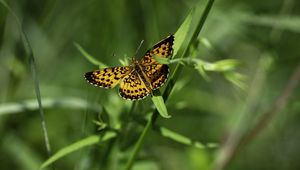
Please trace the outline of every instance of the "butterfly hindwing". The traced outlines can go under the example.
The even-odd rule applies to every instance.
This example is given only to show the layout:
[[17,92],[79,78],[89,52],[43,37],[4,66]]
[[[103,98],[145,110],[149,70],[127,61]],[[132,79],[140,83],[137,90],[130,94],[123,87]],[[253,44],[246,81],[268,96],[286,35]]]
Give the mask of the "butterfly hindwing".
[[141,79],[137,73],[138,72],[133,71],[133,72],[125,76],[120,84],[120,86],[119,93],[122,98],[132,100],[137,100],[142,99],[150,94],[151,92],[147,87],[143,81]]
[[163,85],[166,81],[168,77],[169,73],[169,69],[168,65],[158,64],[151,64],[153,65],[148,65],[144,67],[143,66],[143,71],[147,77],[150,82],[152,86],[153,90],[157,89]]
[[87,81],[92,84],[96,86],[98,86],[106,88],[112,88],[116,86],[125,76],[129,74],[131,69],[127,66],[128,67],[115,67],[107,68],[100,70],[93,71],[91,72],[87,72],[84,76]]

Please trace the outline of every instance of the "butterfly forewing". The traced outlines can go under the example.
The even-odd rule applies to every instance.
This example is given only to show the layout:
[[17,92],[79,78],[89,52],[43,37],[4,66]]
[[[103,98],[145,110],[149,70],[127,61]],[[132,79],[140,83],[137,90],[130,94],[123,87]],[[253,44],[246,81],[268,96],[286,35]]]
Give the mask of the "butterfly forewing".
[[93,71],[91,72],[87,72],[84,77],[90,83],[96,86],[98,86],[106,88],[112,88],[118,84],[124,77],[130,73],[131,69],[131,67],[127,66],[125,67],[115,67],[107,68],[100,70]]
[[140,63],[143,65],[147,65],[156,63],[158,64],[154,58],[153,57],[154,55],[158,57],[162,57],[165,58],[169,57],[172,53],[173,52],[173,48],[172,48],[174,40],[174,36],[172,35],[171,35],[166,38],[153,46],[153,48],[147,51],[143,58],[142,58]]

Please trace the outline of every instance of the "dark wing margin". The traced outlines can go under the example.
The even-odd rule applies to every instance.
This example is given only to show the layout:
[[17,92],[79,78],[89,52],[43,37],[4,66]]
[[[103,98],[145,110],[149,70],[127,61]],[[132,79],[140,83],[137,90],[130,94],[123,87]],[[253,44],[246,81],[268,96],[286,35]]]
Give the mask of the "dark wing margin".
[[168,37],[162,40],[156,44],[155,44],[151,50],[148,50],[148,52],[150,52],[151,55],[151,52],[159,54],[163,57],[167,57],[171,55],[173,50],[174,40],[174,35],[169,35]]
[[141,60],[140,64],[141,63],[142,65],[146,65],[155,64],[153,63],[159,64],[152,58],[155,54],[155,56],[160,57],[167,58],[172,55],[173,49],[174,39],[174,35],[171,35],[166,38],[162,40],[156,44],[149,50],[148,50]]

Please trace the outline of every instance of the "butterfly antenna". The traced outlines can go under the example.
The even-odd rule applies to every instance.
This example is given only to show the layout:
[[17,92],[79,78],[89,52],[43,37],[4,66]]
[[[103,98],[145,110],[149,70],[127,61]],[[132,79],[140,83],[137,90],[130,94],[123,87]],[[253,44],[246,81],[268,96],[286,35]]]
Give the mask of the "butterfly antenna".
[[141,41],[135,53],[135,57],[136,56],[144,41],[145,40],[141,40]]

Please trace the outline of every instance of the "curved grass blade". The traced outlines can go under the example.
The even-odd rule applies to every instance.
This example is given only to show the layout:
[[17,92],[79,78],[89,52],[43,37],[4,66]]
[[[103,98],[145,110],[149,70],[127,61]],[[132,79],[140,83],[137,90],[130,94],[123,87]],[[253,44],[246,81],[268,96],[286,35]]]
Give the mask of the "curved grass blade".
[[25,56],[28,61],[28,65],[30,70],[33,81],[34,87],[35,92],[37,101],[39,108],[39,112],[41,121],[42,131],[43,129],[44,139],[45,143],[48,156],[48,158],[51,154],[51,151],[50,140],[49,140],[47,128],[45,119],[44,112],[41,99],[41,95],[40,91],[39,82],[36,69],[36,66],[34,54],[30,43],[26,33],[25,32],[21,23],[20,20],[16,14],[4,0],[0,0],[0,3],[12,14],[15,19],[19,28],[19,30],[24,48],[25,48]]
[[73,42],[74,46],[78,49],[78,52],[79,50],[81,54],[91,63],[100,67],[101,68],[102,68],[109,67],[100,61],[94,58],[94,57],[84,50],[82,46],[75,42]]
[[83,148],[97,143],[106,141],[115,137],[116,137],[117,134],[114,132],[108,132],[102,137],[97,135],[93,135],[81,140],[74,143],[68,146],[61,149],[47,160],[40,166],[40,169],[42,169],[50,165],[54,162],[63,157],[73,152]]
[[210,148],[214,148],[218,147],[218,144],[216,143],[210,143],[204,144],[198,141],[193,140],[176,132],[175,132],[163,127],[160,127],[159,130],[160,134],[165,137],[182,144],[191,146],[195,147],[199,149]]

